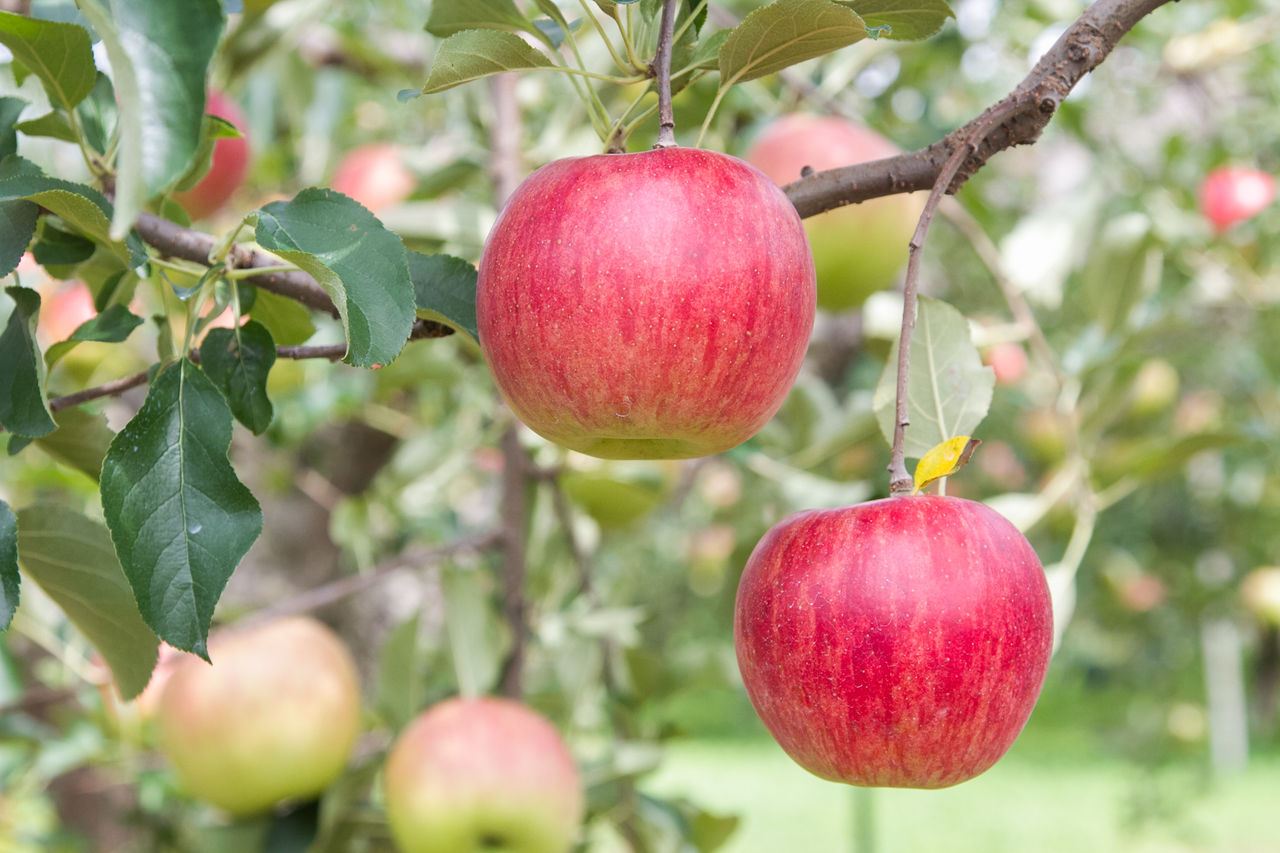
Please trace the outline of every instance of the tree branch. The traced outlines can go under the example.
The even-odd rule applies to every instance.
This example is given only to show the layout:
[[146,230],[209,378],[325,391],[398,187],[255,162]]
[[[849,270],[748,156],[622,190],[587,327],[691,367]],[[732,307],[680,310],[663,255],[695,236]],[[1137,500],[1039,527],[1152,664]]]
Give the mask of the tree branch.
[[1103,62],[1119,42],[1141,19],[1171,0],[1096,0],[1040,59],[1025,79],[1006,97],[973,120],[926,148],[889,158],[814,173],[789,184],[783,188],[803,218],[845,205],[887,195],[931,189],[951,155],[996,113],[1009,112],[965,160],[946,191],[952,195],[995,154],[1013,146],[1034,143],[1063,100],[1084,76]]

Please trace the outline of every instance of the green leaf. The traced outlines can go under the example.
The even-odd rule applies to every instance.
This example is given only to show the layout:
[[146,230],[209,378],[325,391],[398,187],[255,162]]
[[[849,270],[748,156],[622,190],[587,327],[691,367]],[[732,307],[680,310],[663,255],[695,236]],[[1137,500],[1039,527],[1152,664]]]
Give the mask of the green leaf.
[[232,432],[231,410],[214,384],[189,360],[183,359],[160,370],[141,409],[112,442],[102,467],[101,489],[104,512],[118,554],[145,620],[165,642],[208,659],[207,635],[216,602],[229,577],[262,529],[262,512],[255,498],[236,476],[227,458]]
[[[923,296],[919,298],[915,330],[912,338],[908,384],[908,414],[910,425],[905,432],[905,456],[919,459],[933,447],[959,435],[972,435],[988,411],[994,389],[994,374],[991,368],[983,365],[978,350],[972,343],[968,321],[953,307],[939,300]],[[896,391],[896,369],[898,345],[895,341],[873,398],[873,407],[883,435],[891,442],[894,430]]]
[[509,641],[505,624],[500,620],[493,606],[490,576],[483,572],[446,566],[443,575],[446,627],[459,691],[463,696],[472,697],[485,694],[496,684]]
[[191,165],[200,145],[205,106],[207,69],[223,30],[224,17],[219,0],[187,0],[178,4],[169,0],[81,0],[80,7],[103,40],[112,67],[120,119],[114,216],[110,227],[113,237],[123,238],[149,199],[173,185]]
[[490,75],[516,70],[528,70],[555,67],[551,60],[516,35],[508,32],[476,29],[463,31],[450,36],[439,45],[426,81],[421,91],[425,94],[432,94]]
[[35,290],[16,286],[5,289],[16,304],[5,329],[0,335],[0,426],[11,432],[24,436],[42,436],[56,429],[46,398],[44,365],[35,336],[35,331],[41,298]]
[[310,273],[322,285],[340,312],[348,343],[346,362],[363,367],[387,364],[394,360],[406,342],[414,320],[414,293],[402,241],[359,203],[330,189],[305,189],[291,201],[270,203],[259,211],[256,239],[261,246]]
[[830,0],[779,0],[750,13],[730,34],[719,51],[719,66],[722,88],[770,74],[797,63],[826,54],[867,37],[866,25],[855,12]]
[[0,277],[8,276],[16,269],[36,230],[40,211],[38,205],[24,200],[0,201]]
[[132,314],[125,305],[115,304],[110,306],[104,311],[82,324],[74,330],[67,340],[51,345],[45,354],[46,367],[50,369],[64,356],[82,342],[94,342],[117,343],[125,341],[135,329],[144,323],[143,319]]
[[34,505],[18,512],[19,562],[29,578],[39,585],[62,609],[77,628],[94,645],[109,666],[122,698],[132,699],[146,687],[158,657],[158,639],[144,623],[104,526],[68,508],[55,505]]
[[72,266],[82,263],[92,257],[98,246],[94,242],[77,234],[56,227],[52,218],[46,218],[41,225],[39,240],[30,249],[37,263],[43,266]]
[[475,267],[465,260],[444,254],[428,255],[408,250],[407,258],[416,296],[416,306],[421,316],[439,321],[465,332],[478,340],[475,303],[478,272]]
[[0,178],[0,202],[23,200],[33,202],[58,215],[69,224],[96,241],[110,246],[113,252],[132,269],[146,261],[145,251],[136,233],[129,233],[124,241],[117,241],[110,234],[110,225],[113,213],[112,205],[101,193],[92,187],[31,172],[30,164],[26,164],[17,174]]
[[100,153],[106,153],[117,124],[119,111],[113,86],[109,77],[99,71],[93,91],[88,97],[77,106],[76,110],[85,139],[92,148]]
[[[689,66],[696,69],[714,69],[719,67],[719,51],[732,32],[728,30],[719,30],[699,41],[689,62]],[[682,81],[688,80],[686,76]]]
[[63,463],[86,474],[96,482],[99,478],[101,466],[115,433],[108,427],[105,415],[99,412],[93,412],[83,407],[71,407],[53,414],[58,429],[35,440],[36,444],[48,454]]
[[531,24],[517,8],[512,0],[433,0],[425,29],[432,34],[441,37],[451,36],[464,30],[481,29],[494,29],[515,32],[532,32]]
[[276,343],[285,346],[300,345],[312,337],[316,331],[307,308],[294,300],[265,290],[255,289],[256,295],[254,302],[248,313],[250,317],[263,325],[269,332]]
[[9,48],[15,58],[39,78],[50,102],[69,110],[87,96],[94,86],[96,74],[89,33],[79,25],[37,19],[0,11],[0,43]]
[[20,589],[20,580],[18,572],[17,533],[17,519],[7,503],[0,499],[0,631],[7,630],[19,603]]
[[216,328],[209,331],[200,348],[200,360],[204,371],[227,399],[234,417],[256,434],[262,434],[270,424],[273,416],[273,407],[267,395],[267,377],[276,357],[275,344],[269,331],[261,324],[252,320],[242,326],[231,328]]
[[867,27],[888,27],[885,37],[897,41],[920,40],[928,38],[939,31],[948,17],[955,17],[946,0],[836,0],[842,5],[853,9],[864,21]]
[[396,732],[409,722],[423,707],[424,682],[419,666],[418,641],[419,618],[417,613],[391,629],[383,643],[379,658],[379,665],[376,695],[376,706],[391,729]]
[[77,135],[66,113],[56,110],[38,117],[21,122],[14,126],[26,136],[51,138],[73,143],[78,141]]
[[1115,217],[1102,225],[1090,247],[1089,257],[1081,276],[1084,304],[1093,320],[1109,334],[1125,328],[1136,305],[1159,286],[1164,266],[1162,253],[1152,232],[1153,223],[1146,213],[1134,211]]
[[177,191],[189,190],[196,185],[208,174],[212,164],[212,160],[217,141],[224,138],[237,138],[243,136],[237,127],[229,121],[222,117],[206,114],[201,135],[200,144],[190,166],[176,182],[173,189]]
[[15,125],[18,117],[27,104],[25,100],[15,97],[0,97],[0,159],[15,154],[17,150],[17,143]]

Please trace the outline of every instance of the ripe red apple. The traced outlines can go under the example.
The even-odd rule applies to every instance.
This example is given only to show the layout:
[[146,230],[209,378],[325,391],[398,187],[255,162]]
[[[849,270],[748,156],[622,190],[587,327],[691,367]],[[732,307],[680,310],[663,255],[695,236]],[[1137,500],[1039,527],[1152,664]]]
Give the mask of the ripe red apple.
[[997,383],[1003,385],[1017,384],[1026,374],[1028,366],[1028,357],[1026,351],[1021,344],[1011,341],[1003,341],[992,344],[983,351],[982,360],[984,364],[992,367]]
[[1202,182],[1199,189],[1199,200],[1201,211],[1219,233],[1237,223],[1250,219],[1271,204],[1276,194],[1276,181],[1272,175],[1255,169],[1247,168],[1224,167],[1211,171]]
[[340,161],[335,170],[331,183],[332,189],[347,195],[375,213],[393,206],[407,199],[416,187],[417,179],[403,162],[400,147],[387,143],[371,143],[351,150]]
[[[834,312],[860,306],[870,294],[894,284],[907,260],[909,242],[923,208],[925,193],[879,198],[833,210],[804,220],[817,272],[817,304],[822,309]],[[764,128],[744,156],[781,186],[799,179],[806,165],[818,171],[895,156],[901,152],[892,142],[866,128],[835,116],[817,116],[797,113],[784,116]]]
[[[209,170],[203,178],[190,189],[174,193],[172,197],[194,220],[205,218],[217,212],[231,197],[242,184],[248,169],[250,153],[247,136],[220,138],[215,141]],[[243,134],[247,132],[248,121],[236,103],[221,92],[209,91],[206,104],[206,112],[227,120]]]
[[572,847],[584,815],[584,790],[574,759],[556,729],[545,718],[518,702],[499,698],[449,699],[428,709],[408,725],[391,748],[384,771],[384,788],[388,821],[397,846],[404,853],[475,853],[482,850],[509,853],[564,853]]
[[476,310],[480,343],[500,391],[516,414],[534,431],[565,447],[603,458],[681,458],[708,455],[734,447],[756,433],[781,405],[801,365],[814,319],[814,268],[800,219],[785,195],[759,171],[734,157],[706,150],[675,147],[644,152],[561,159],[539,169],[513,193],[491,231],[480,262]]
[[266,811],[282,800],[316,796],[342,773],[360,726],[360,687],[355,663],[345,645],[329,628],[310,618],[294,617],[251,628],[217,633],[209,641],[212,665],[189,655],[172,671],[161,695],[158,715],[160,747],[186,787],[196,797],[236,816]]
[[957,498],[921,495],[890,498],[834,510],[817,510],[795,514],[769,530],[752,553],[740,581],[735,610],[735,646],[747,693],[766,727],[795,761],[821,778],[867,786],[938,788],[964,782],[989,768],[1006,752],[1025,724],[1042,687],[1052,647],[1052,607],[1043,569],[1030,545],[1011,523],[983,504]]

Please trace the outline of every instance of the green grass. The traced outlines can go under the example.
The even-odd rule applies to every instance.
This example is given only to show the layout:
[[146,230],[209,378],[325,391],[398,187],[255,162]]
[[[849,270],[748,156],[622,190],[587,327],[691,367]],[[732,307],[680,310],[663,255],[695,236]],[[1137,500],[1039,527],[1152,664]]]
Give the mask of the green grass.
[[[644,788],[658,794],[683,795],[711,811],[739,814],[743,821],[722,853],[1039,853],[1280,853],[1280,757],[1258,758],[1242,773],[1212,779],[1200,765],[1188,761],[1145,772],[1120,758],[1105,756],[1071,740],[1027,737],[989,772],[965,784],[935,792],[883,789],[863,791],[817,779],[795,765],[771,740],[671,743],[662,769]],[[854,831],[855,796],[870,796],[875,845],[856,847]]]

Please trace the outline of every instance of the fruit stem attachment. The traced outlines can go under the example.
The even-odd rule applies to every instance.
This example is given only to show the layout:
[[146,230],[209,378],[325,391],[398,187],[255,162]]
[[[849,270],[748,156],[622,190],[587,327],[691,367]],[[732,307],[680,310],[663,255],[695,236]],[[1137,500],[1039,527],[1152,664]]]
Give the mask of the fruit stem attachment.
[[897,360],[895,424],[889,467],[890,495],[895,496],[910,494],[914,489],[914,481],[905,466],[905,430],[909,423],[909,386],[910,346],[916,318],[920,257],[931,223],[943,196],[947,192],[965,160],[977,152],[979,146],[988,134],[1016,109],[1013,102],[1004,102],[993,107],[977,119],[970,134],[950,155],[933,185],[908,247],[908,261],[903,288],[904,305]]
[[653,65],[657,79],[659,114],[659,129],[655,148],[668,148],[676,145],[671,90],[671,58],[676,6],[681,0],[663,0],[663,4],[658,45]]

